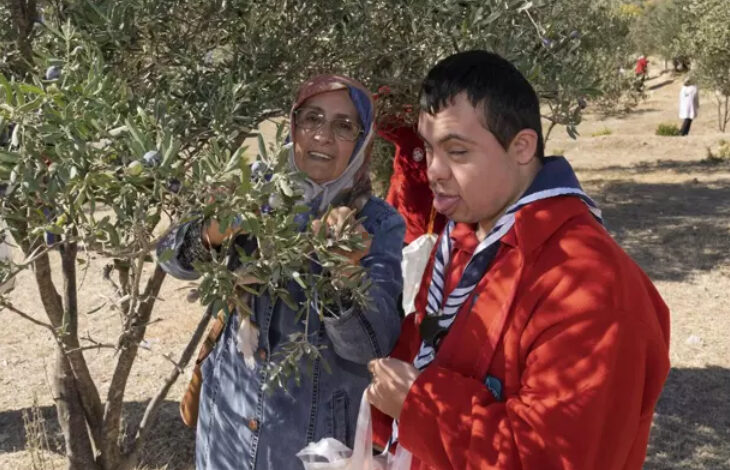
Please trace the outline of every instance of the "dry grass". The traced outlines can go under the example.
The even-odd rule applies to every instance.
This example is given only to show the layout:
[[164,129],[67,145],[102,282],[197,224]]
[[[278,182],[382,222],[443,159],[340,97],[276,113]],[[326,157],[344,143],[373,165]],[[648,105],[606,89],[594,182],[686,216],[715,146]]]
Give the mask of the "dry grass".
[[26,440],[25,448],[30,459],[31,467],[32,470],[55,470],[56,466],[54,462],[53,457],[48,455],[53,449],[50,443],[45,418],[42,411],[38,405],[37,396],[34,394],[32,407],[23,410],[22,415]]
[[[581,136],[575,141],[556,130],[548,143],[548,150],[561,149],[575,166],[587,191],[602,204],[610,232],[651,276],[672,311],[672,370],[659,404],[645,469],[730,469],[730,289],[730,161],[709,162],[706,147],[717,148],[719,141],[730,136],[717,132],[712,96],[702,90],[703,107],[688,137],[667,138],[654,135],[659,122],[679,122],[676,116],[681,79],[665,74],[648,81],[648,99],[629,115],[604,118],[589,113],[579,129]],[[43,455],[47,462],[62,468],[62,450],[56,442],[59,431],[43,369],[53,365],[53,343],[46,333],[7,312],[0,313],[5,330],[0,343],[0,469],[32,469],[34,443],[24,430],[23,413],[43,417],[49,444]],[[159,353],[178,354],[196,324],[201,308],[185,303],[183,294],[175,289],[185,284],[168,278],[153,317],[160,320],[148,329],[148,341],[154,352],[143,351],[131,374],[126,400],[126,422],[132,427],[141,417],[144,407],[171,366]],[[182,380],[173,387],[145,451],[141,468],[152,470],[193,469],[194,433],[181,425],[176,407],[184,385]],[[105,260],[91,258],[85,278],[80,304],[82,313],[99,304],[100,296],[111,293],[100,276]],[[111,339],[118,328],[118,319],[112,312],[102,311],[80,318],[80,330],[99,340]],[[42,318],[42,311],[30,272],[22,274],[12,297],[19,307]],[[108,363],[114,358],[106,352],[88,352],[86,356],[93,375],[98,377],[102,394],[109,385]],[[34,413],[34,393],[38,394],[38,413]],[[54,268],[58,270],[58,256],[53,257]]]
[[604,128],[602,129],[601,129],[591,133],[591,137],[598,137],[611,135],[614,132],[610,129],[608,128]]

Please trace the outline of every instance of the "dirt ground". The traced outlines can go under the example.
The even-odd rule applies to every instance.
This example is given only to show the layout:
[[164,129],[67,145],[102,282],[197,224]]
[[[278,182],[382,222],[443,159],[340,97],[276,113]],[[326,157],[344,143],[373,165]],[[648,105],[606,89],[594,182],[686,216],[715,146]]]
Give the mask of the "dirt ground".
[[[547,145],[548,153],[564,153],[574,165],[588,193],[595,197],[602,207],[609,230],[653,279],[672,312],[671,372],[656,412],[645,469],[730,469],[730,272],[730,160],[714,164],[706,161],[707,147],[716,148],[721,139],[730,140],[730,133],[718,132],[713,95],[702,89],[702,108],[688,137],[662,137],[654,135],[658,123],[677,123],[677,98],[682,78],[659,72],[661,66],[653,62],[648,97],[636,110],[622,117],[605,118],[589,113],[579,128],[580,138],[573,140],[556,128]],[[52,340],[46,332],[7,311],[1,311],[0,320],[5,327],[0,343],[0,469],[63,468],[59,431],[48,380],[53,364]],[[137,423],[148,401],[172,367],[162,354],[178,356],[202,309],[185,301],[184,283],[168,278],[163,285],[162,300],[156,306],[154,316],[158,321],[148,329],[147,346],[133,368],[126,396],[126,423]],[[144,453],[141,469],[193,469],[194,433],[181,424],[176,408],[186,380],[179,380],[170,392]],[[92,258],[82,279],[81,312],[88,312],[112,292],[100,276],[106,260]],[[80,331],[98,340],[112,340],[120,321],[112,311],[103,310],[80,318]],[[42,318],[42,310],[30,271],[21,276],[11,297],[17,306]],[[49,441],[47,451],[36,451],[33,436],[26,436],[23,416],[36,409],[43,421]],[[110,376],[105,371],[113,357],[107,352],[88,352],[86,356],[103,397],[107,392]],[[33,459],[44,458],[44,467],[33,466]],[[56,270],[60,260],[53,258]]]

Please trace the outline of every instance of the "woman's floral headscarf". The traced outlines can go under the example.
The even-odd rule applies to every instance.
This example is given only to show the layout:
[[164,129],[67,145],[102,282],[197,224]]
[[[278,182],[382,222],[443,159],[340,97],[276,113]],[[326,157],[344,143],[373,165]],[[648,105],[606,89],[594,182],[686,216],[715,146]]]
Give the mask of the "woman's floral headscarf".
[[[295,134],[294,112],[308,99],[320,93],[346,89],[358,113],[363,132],[359,137],[346,169],[339,177],[321,185],[307,178],[303,182],[304,201],[311,205],[316,213],[320,213],[330,206],[346,205],[361,210],[371,193],[371,184],[369,174],[370,155],[374,136],[374,104],[370,92],[356,80],[341,75],[320,75],[311,78],[300,86],[290,113],[291,140]],[[290,165],[298,170],[294,157],[294,149],[292,145],[289,157]]]

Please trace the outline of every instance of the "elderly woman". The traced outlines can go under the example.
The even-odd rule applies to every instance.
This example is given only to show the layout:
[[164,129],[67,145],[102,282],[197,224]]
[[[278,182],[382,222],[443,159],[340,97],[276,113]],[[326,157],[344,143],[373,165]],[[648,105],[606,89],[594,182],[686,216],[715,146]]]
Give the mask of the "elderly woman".
[[[291,334],[304,330],[303,322],[295,322],[296,312],[282,302],[263,295],[252,299],[253,321],[260,330],[254,368],[247,367],[237,344],[239,316],[231,315],[214,349],[202,364],[203,379],[196,434],[196,465],[198,469],[303,469],[295,454],[310,442],[326,437],[333,437],[352,446],[361,395],[370,381],[366,365],[372,359],[389,353],[399,334],[400,320],[397,304],[402,288],[400,261],[405,228],[402,218],[386,203],[371,195],[368,171],[369,154],[374,133],[374,109],[371,95],[360,83],[346,77],[329,75],[312,78],[300,87],[291,114],[291,138],[293,142],[290,164],[307,175],[303,196],[317,219],[332,205],[331,217],[322,223],[338,224],[354,209],[363,221],[360,229],[369,233],[367,251],[350,256],[351,261],[364,267],[371,283],[367,308],[360,309],[354,303],[320,320],[315,314],[310,318],[309,331],[318,332],[314,341],[323,346],[321,358],[312,365],[302,361],[301,370],[311,369],[311,374],[304,373],[298,386],[292,382],[288,389],[264,390],[265,376],[263,369],[268,359],[284,345]],[[180,226],[162,243],[160,249],[173,248],[174,256],[162,266],[174,276],[186,279],[198,277],[190,264],[233,233],[229,230],[222,234],[216,221],[201,221]],[[291,282],[293,299],[304,298],[298,285]]]

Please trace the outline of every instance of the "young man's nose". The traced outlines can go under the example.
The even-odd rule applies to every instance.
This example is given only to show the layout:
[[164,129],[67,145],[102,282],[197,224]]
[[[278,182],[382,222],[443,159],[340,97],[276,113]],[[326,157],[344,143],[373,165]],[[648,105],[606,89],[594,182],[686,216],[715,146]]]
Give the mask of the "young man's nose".
[[433,183],[439,181],[448,179],[451,174],[450,169],[445,160],[444,156],[440,155],[435,151],[427,160],[427,175],[429,182]]

